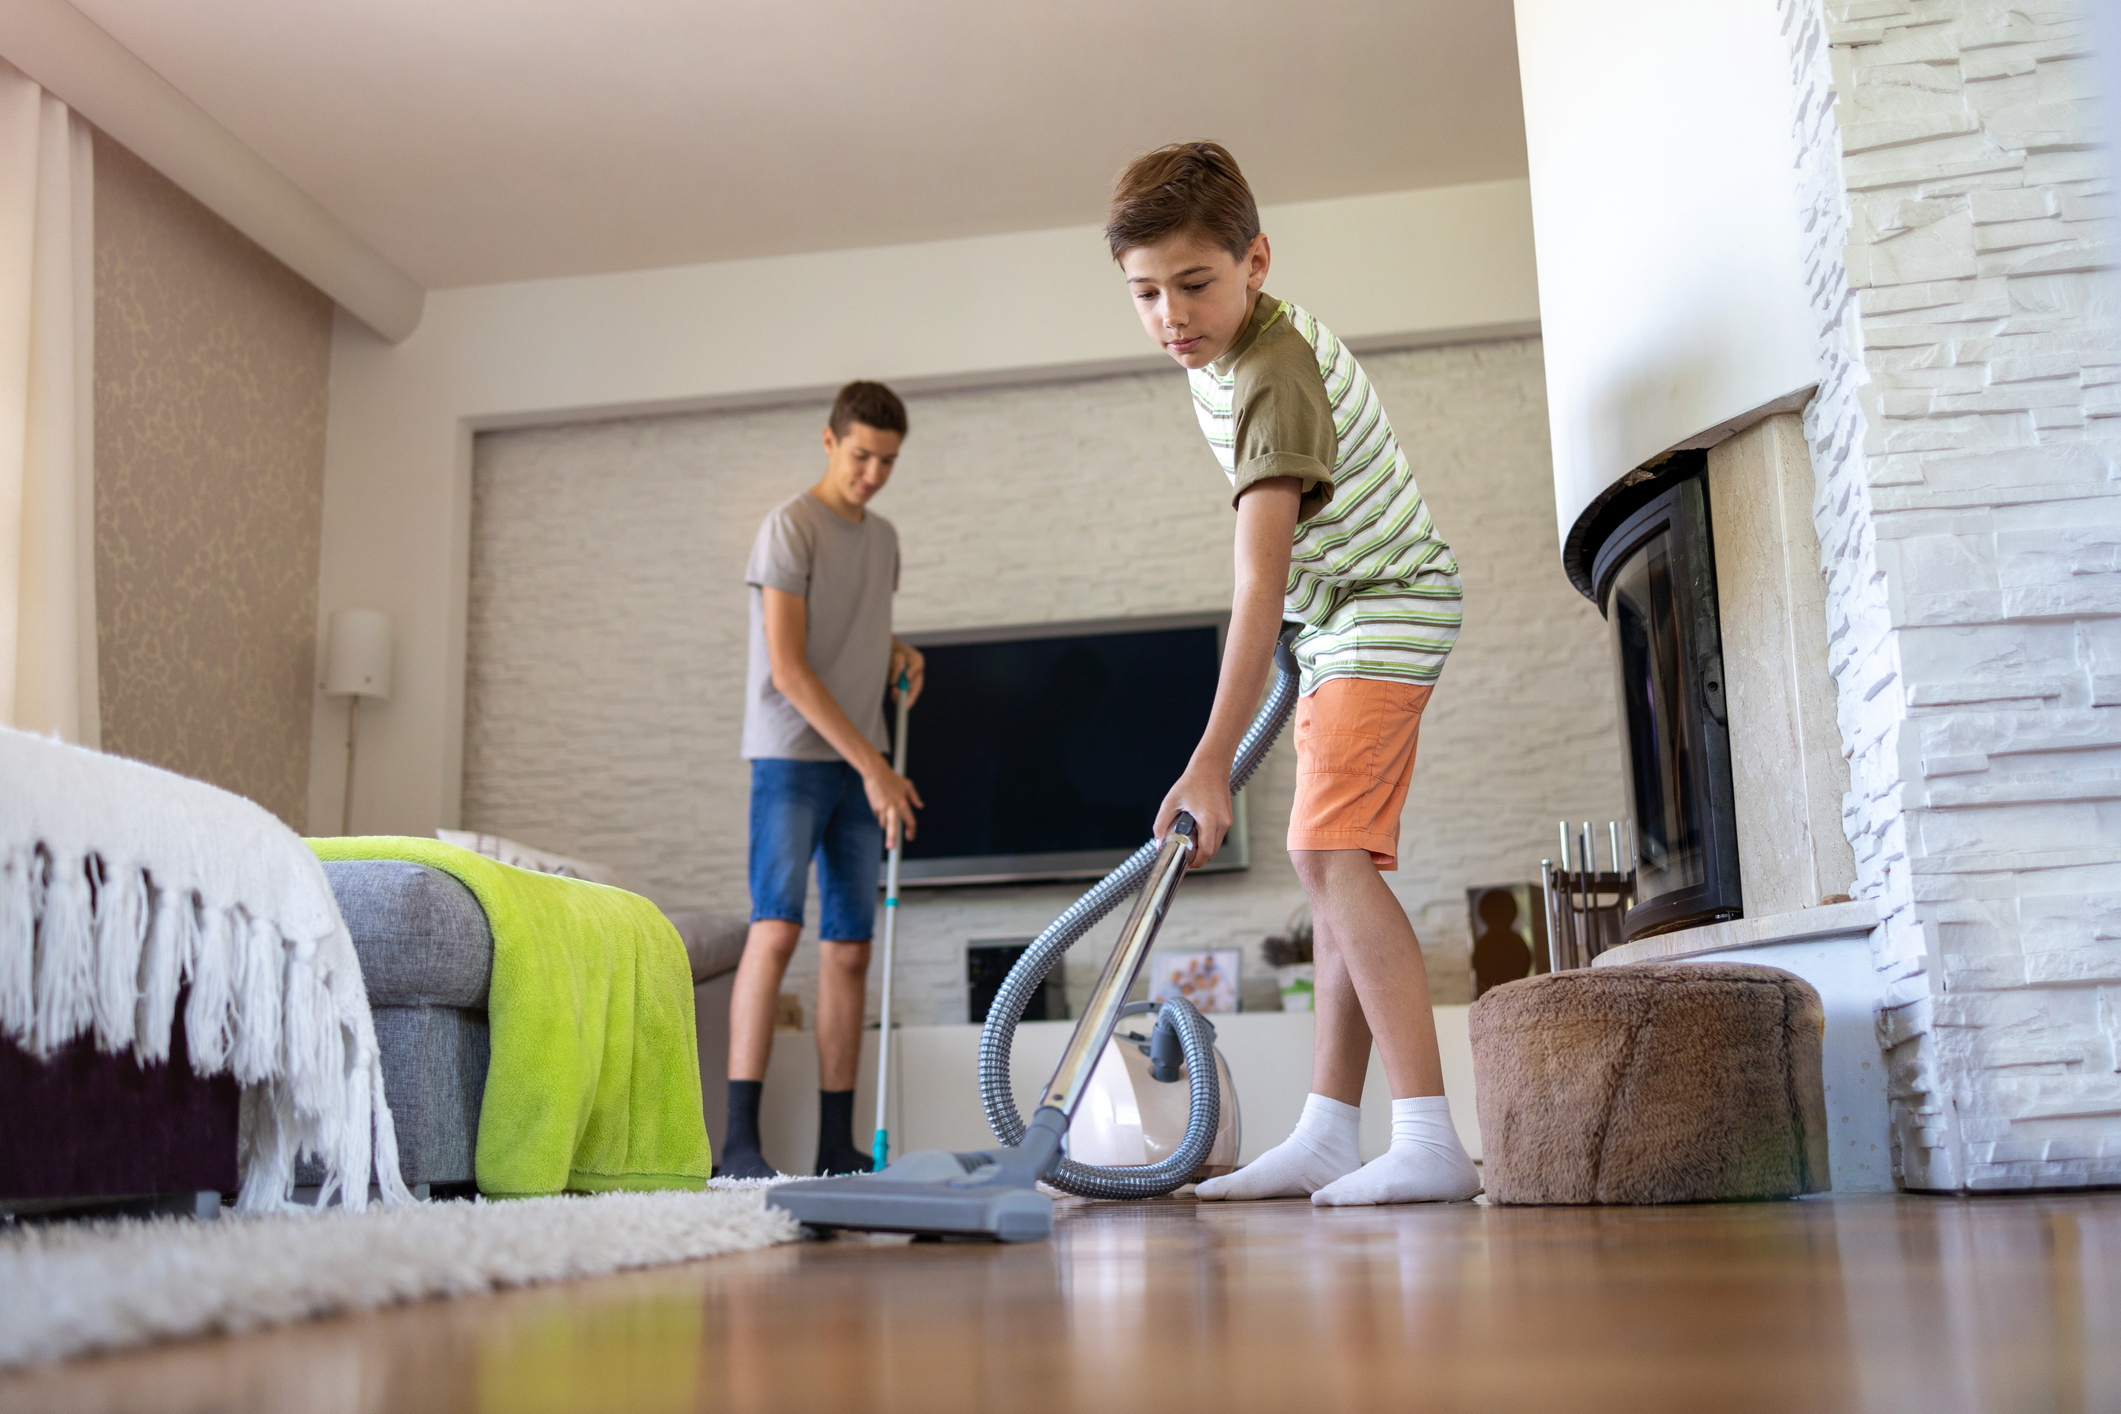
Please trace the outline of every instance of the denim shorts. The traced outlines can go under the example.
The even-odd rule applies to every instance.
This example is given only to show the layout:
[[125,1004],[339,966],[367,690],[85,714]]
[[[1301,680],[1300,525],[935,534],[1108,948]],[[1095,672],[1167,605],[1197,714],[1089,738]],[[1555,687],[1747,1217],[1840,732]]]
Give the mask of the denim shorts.
[[873,935],[883,851],[883,831],[867,801],[860,774],[847,763],[763,758],[752,760],[748,869],[753,921],[774,920],[803,923],[808,867],[815,858],[822,906],[819,938],[830,941],[869,941]]

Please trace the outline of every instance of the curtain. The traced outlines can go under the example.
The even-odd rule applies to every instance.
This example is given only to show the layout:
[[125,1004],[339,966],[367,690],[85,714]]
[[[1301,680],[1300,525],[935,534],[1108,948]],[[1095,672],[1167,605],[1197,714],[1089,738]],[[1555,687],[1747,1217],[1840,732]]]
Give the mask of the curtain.
[[0,59],[0,722],[94,747],[99,743],[93,565],[93,225],[92,150],[89,125],[16,68]]

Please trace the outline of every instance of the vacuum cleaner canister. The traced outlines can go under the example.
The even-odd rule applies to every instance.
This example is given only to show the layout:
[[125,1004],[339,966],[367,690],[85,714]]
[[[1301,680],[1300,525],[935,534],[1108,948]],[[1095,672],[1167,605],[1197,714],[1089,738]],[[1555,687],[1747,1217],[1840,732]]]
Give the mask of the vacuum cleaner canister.
[[[1076,1162],[1117,1168],[1142,1167],[1163,1161],[1178,1149],[1189,1125],[1189,1086],[1183,1065],[1171,1080],[1154,1079],[1147,1038],[1118,1033],[1109,1039],[1070,1127],[1066,1142],[1067,1155]],[[1220,1103],[1215,1137],[1207,1157],[1190,1177],[1195,1182],[1229,1173],[1237,1167],[1242,1134],[1239,1106],[1227,1063],[1218,1047],[1215,1056]]]

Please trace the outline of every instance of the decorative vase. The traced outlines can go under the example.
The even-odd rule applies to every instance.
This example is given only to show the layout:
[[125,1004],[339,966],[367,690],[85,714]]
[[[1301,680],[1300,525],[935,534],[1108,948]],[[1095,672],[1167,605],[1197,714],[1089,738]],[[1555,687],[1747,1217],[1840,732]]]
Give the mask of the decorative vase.
[[1276,967],[1274,971],[1284,1011],[1308,1012],[1313,1010],[1315,963],[1301,963]]

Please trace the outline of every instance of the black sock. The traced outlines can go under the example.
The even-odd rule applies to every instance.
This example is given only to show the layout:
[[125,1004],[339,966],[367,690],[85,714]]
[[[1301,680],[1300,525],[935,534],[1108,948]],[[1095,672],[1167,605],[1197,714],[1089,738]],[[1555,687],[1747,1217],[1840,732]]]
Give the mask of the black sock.
[[822,1173],[868,1172],[872,1166],[870,1158],[855,1146],[852,1134],[854,1091],[819,1091],[819,1139],[817,1172]]
[[732,1152],[760,1153],[762,1148],[758,1127],[758,1115],[763,1086],[763,1081],[728,1080],[727,1122],[723,1149]]

